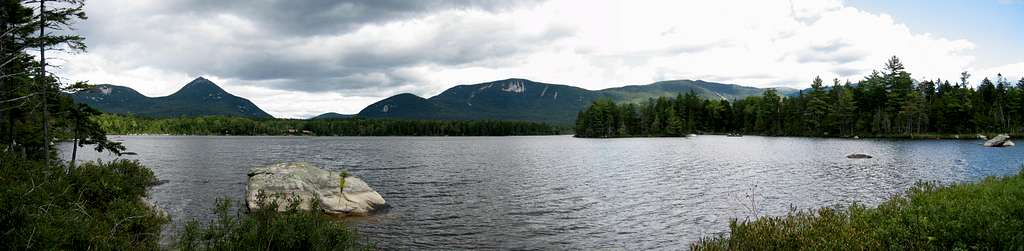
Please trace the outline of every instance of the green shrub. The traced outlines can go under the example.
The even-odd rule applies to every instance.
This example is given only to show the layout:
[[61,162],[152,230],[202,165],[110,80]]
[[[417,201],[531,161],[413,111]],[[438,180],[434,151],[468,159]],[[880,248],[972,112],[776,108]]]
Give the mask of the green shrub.
[[347,170],[342,170],[339,175],[339,191],[342,192],[343,192],[345,185],[345,178],[350,176],[350,175]]
[[1018,175],[999,178],[990,177],[973,184],[958,184],[942,187],[929,183],[919,183],[902,196],[897,196],[872,209],[857,204],[842,210],[829,208],[807,211],[795,211],[781,217],[762,217],[753,221],[730,221],[730,235],[704,238],[691,245],[691,249],[700,250],[800,249],[819,250],[940,249],[973,249],[1018,250],[1024,248],[1024,169]]
[[[204,225],[195,220],[190,221],[179,235],[180,239],[176,247],[181,250],[368,250],[372,248],[359,243],[356,233],[349,229],[343,224],[324,215],[316,208],[310,211],[296,210],[298,203],[292,203],[286,212],[277,212],[278,205],[271,203],[264,203],[265,198],[260,202],[261,208],[245,213],[241,207],[232,212],[233,204],[229,199],[219,200],[214,210],[218,218]],[[316,201],[313,205],[320,205]]]
[[29,160],[9,153],[0,153],[0,227],[0,249],[11,250],[91,249],[110,250],[153,250],[158,248],[160,229],[169,219],[162,217],[149,208],[141,199],[146,193],[146,189],[155,179],[153,173],[137,162],[122,160],[105,163],[85,163],[67,173],[64,166],[60,164],[48,166],[37,160]]

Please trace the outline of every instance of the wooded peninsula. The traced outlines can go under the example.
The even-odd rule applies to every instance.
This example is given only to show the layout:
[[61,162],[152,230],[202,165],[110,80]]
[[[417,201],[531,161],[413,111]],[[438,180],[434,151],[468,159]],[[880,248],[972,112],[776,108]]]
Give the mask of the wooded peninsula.
[[911,77],[897,57],[892,57],[881,71],[875,71],[857,83],[834,81],[831,86],[825,86],[821,77],[814,78],[811,88],[792,96],[784,96],[770,88],[760,96],[753,96],[738,100],[705,100],[693,93],[680,94],[674,98],[657,98],[638,104],[628,103],[618,104],[610,100],[599,100],[578,114],[575,129],[576,137],[641,137],[682,136],[693,133],[750,134],[775,136],[850,137],[935,137],[944,135],[986,133],[1004,133],[1019,134],[1024,132],[1024,77],[1014,84],[1000,75],[993,81],[985,77],[975,88],[969,82],[970,74],[964,71],[957,83],[942,79],[917,81]]

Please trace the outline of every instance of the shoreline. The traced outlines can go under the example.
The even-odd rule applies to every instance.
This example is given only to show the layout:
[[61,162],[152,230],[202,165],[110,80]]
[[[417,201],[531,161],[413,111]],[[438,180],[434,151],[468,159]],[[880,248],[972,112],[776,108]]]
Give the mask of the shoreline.
[[814,209],[801,210],[793,209],[785,215],[779,216],[765,215],[750,219],[731,219],[728,234],[708,235],[690,244],[690,250],[790,249],[794,247],[825,250],[926,249],[950,249],[967,247],[984,250],[989,249],[998,250],[1021,246],[1022,241],[1019,237],[1020,226],[1024,225],[1024,220],[1018,216],[1024,206],[1015,199],[1024,195],[1024,166],[1016,174],[1005,176],[988,176],[978,181],[939,185],[933,182],[920,183],[876,206],[867,206],[856,203],[847,207],[825,206]]
[[113,137],[122,136],[214,136],[237,137],[456,137],[460,138],[479,137],[526,137],[549,136],[572,136],[572,134],[548,134],[526,135],[236,135],[214,134],[110,134],[107,136],[115,136]]
[[[495,135],[314,135],[292,134],[259,134],[255,135],[243,134],[181,134],[159,133],[131,133],[127,134],[108,134],[111,136],[257,136],[261,137],[270,136],[295,137],[505,137],[528,136],[570,136],[578,138],[684,138],[690,136],[667,136],[645,135],[616,136],[608,137],[583,137],[570,133],[548,134]],[[969,140],[986,140],[976,136],[985,135],[988,139],[998,134],[1009,134],[1011,138],[1024,138],[1024,133],[1007,133],[988,132],[984,133],[928,133],[904,135],[864,135],[842,136],[817,136],[795,135],[774,135],[752,134],[743,134],[739,136],[784,137],[821,138],[876,139],[946,139]],[[710,135],[717,136],[728,136],[728,133],[703,133],[696,136]]]
[[[902,135],[872,135],[832,136],[813,136],[791,135],[772,135],[750,134],[743,134],[738,137],[748,136],[771,137],[815,138],[816,139],[897,139],[920,140],[987,140],[999,134],[1007,134],[1012,138],[1024,138],[1024,133],[981,133],[941,134],[937,133],[933,134],[927,133],[922,134]],[[603,137],[579,137],[574,135],[572,137],[586,139],[605,139],[628,138],[686,138],[690,136],[625,136]],[[699,136],[709,135],[714,136],[727,136],[730,134],[722,133],[707,133],[703,134],[695,134]],[[979,138],[978,135],[984,135],[986,139]]]

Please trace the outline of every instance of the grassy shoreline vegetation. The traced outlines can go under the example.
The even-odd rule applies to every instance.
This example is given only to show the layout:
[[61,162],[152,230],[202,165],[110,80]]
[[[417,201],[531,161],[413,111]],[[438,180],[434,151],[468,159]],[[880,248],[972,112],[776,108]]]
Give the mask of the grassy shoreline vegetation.
[[292,119],[258,119],[238,117],[212,116],[165,118],[151,118],[112,114],[104,114],[91,118],[103,129],[112,134],[123,134],[214,135],[304,135],[327,136],[514,136],[537,135],[557,135],[563,133],[567,128],[541,123],[514,121],[480,120],[464,121],[420,120],[364,119],[357,118],[304,120]]
[[148,250],[157,249],[161,227],[170,220],[153,210],[142,200],[148,187],[157,181],[152,172],[137,162],[124,160],[102,163],[86,163],[71,169],[62,164],[46,165],[43,161],[27,159],[10,153],[3,153],[0,159],[0,209],[0,249],[11,250],[95,249],[104,250]]
[[838,79],[833,80],[832,87],[825,86],[820,78],[815,77],[810,89],[793,96],[783,96],[773,89],[768,89],[760,96],[754,96],[739,100],[706,100],[693,93],[680,94],[673,98],[659,98],[636,104],[631,103],[617,104],[610,100],[597,100],[578,114],[575,127],[576,136],[597,138],[682,136],[692,133],[734,133],[771,136],[846,137],[886,137],[917,138],[913,135],[947,137],[981,134],[991,135],[997,133],[1024,134],[1024,78],[1013,83],[999,75],[995,80],[983,79],[974,88],[969,81],[970,73],[963,72],[958,83],[940,79],[918,81],[913,79],[898,58],[892,57],[881,72],[876,71],[857,83],[840,84]]
[[374,246],[362,244],[357,233],[338,221],[323,214],[316,208],[310,211],[297,210],[298,203],[293,203],[285,213],[276,211],[277,205],[268,203],[258,209],[246,212],[243,206],[232,212],[233,202],[229,199],[220,199],[214,210],[217,218],[205,224],[194,219],[188,222],[179,234],[175,248],[186,251],[193,250],[373,250]]
[[831,207],[804,211],[794,211],[785,216],[765,216],[749,221],[731,220],[729,236],[706,237],[692,244],[690,248],[694,250],[922,250],[1018,250],[1024,247],[1024,168],[1018,174],[1005,177],[989,177],[975,183],[968,183],[938,186],[933,183],[920,183],[908,190],[905,195],[896,196],[876,207],[853,205],[844,209]]

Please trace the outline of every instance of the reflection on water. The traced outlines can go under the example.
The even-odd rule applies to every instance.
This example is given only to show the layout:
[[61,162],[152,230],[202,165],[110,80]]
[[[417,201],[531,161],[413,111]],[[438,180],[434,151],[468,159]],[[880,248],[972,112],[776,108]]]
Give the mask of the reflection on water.
[[[525,137],[213,137],[191,136],[115,136],[138,155],[125,157],[142,161],[168,183],[151,189],[151,198],[171,213],[177,225],[190,218],[209,219],[214,199],[224,197],[243,198],[248,168],[284,161],[306,161],[331,169],[346,169],[375,187],[393,207],[386,213],[350,220],[366,237],[384,249],[566,249],[678,249],[703,236],[726,232],[729,218],[784,214],[790,207],[807,208],[858,202],[874,205],[922,180],[945,182],[975,181],[984,176],[1015,174],[1024,162],[1024,148],[983,148],[978,141],[928,140],[868,140],[703,136],[692,138],[582,139],[565,136]],[[866,153],[876,156],[872,159],[845,159],[848,153]],[[112,158],[86,150],[80,159]]]

